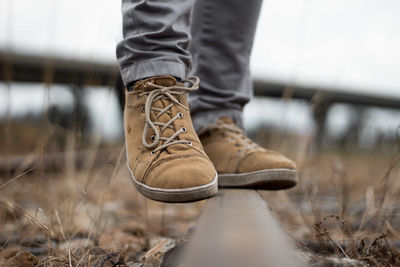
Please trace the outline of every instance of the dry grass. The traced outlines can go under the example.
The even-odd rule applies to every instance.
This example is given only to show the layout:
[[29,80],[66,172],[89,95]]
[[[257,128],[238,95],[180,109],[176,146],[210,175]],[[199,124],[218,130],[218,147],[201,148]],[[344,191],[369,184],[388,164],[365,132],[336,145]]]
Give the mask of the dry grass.
[[400,160],[399,145],[393,147],[392,151],[362,151],[355,149],[348,151],[310,151],[308,142],[287,145],[283,144],[278,149],[297,159],[300,171],[300,184],[293,190],[281,192],[263,192],[262,194],[286,229],[295,240],[300,248],[314,252],[317,259],[322,255],[342,257],[360,260],[372,266],[400,266],[400,198]]
[[178,205],[170,206],[148,200],[137,194],[128,178],[128,174],[120,152],[113,156],[115,164],[106,164],[102,166],[94,166],[92,170],[69,170],[63,173],[42,173],[34,172],[20,176],[7,184],[1,187],[0,208],[0,246],[1,250],[19,249],[28,251],[38,256],[39,262],[38,266],[88,266],[90,260],[95,262],[103,260],[114,252],[120,252],[124,262],[138,262],[141,255],[151,247],[153,241],[163,237],[168,237],[180,239],[185,235],[198,214],[200,203],[190,205]]
[[[75,151],[81,147],[80,140],[65,132],[66,140],[63,145],[65,153],[65,168],[60,171],[46,171],[38,167],[28,173],[18,169],[16,173],[2,172],[0,182],[0,266],[13,259],[23,262],[26,266],[123,266],[128,263],[140,262],[141,256],[162,238],[184,239],[195,221],[204,202],[178,205],[168,205],[148,200],[137,194],[128,178],[125,162],[123,144],[113,144],[114,152],[106,155],[100,163],[96,161],[99,146],[97,141],[91,144],[92,154],[77,168]],[[327,151],[317,152],[310,148],[310,140],[292,139],[273,141],[263,145],[282,151],[297,161],[300,172],[300,185],[291,191],[261,193],[286,230],[296,241],[300,249],[311,251],[317,261],[326,256],[346,257],[361,260],[373,266],[400,266],[400,255],[394,244],[400,240],[400,182],[399,151]],[[35,153],[45,153],[54,146],[53,131],[48,131],[49,135],[40,137],[30,152]]]
[[[115,263],[125,263],[139,262],[142,255],[163,238],[182,239],[188,232],[199,212],[202,202],[189,205],[166,205],[145,199],[135,191],[127,173],[123,143],[109,144],[106,153],[99,151],[99,141],[89,145],[71,132],[64,132],[64,140],[60,145],[59,140],[60,132],[52,130],[38,133],[30,132],[32,139],[36,135],[35,145],[30,144],[28,150],[24,145],[26,140],[19,145],[11,134],[7,138],[9,150],[13,146],[26,153],[26,157],[30,163],[36,158],[37,166],[24,170],[25,161],[21,163],[21,168],[17,168],[12,171],[1,170],[0,175],[0,266],[8,266],[11,260],[16,260],[24,266],[75,266],[111,266]],[[48,170],[39,165],[45,164],[43,155],[52,151],[58,151],[61,145],[65,154],[63,168]],[[78,158],[75,151],[91,146],[91,151],[82,162],[75,162]],[[7,129],[11,132],[17,129]],[[24,255],[23,251],[31,253]]]

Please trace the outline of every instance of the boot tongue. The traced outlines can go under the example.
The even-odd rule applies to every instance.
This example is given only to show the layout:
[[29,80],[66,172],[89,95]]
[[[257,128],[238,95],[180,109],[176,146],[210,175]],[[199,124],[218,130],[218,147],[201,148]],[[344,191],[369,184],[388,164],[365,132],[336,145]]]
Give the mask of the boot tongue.
[[[153,85],[160,85],[158,86],[168,87],[173,86],[178,84],[177,80],[171,76],[160,76],[156,77],[152,77],[144,80],[138,81],[135,85],[134,90],[148,92],[158,88]],[[160,116],[158,111],[151,111],[151,120],[154,122],[160,122],[165,124],[169,122],[176,114],[167,114],[172,110],[170,109],[161,115]],[[162,98],[152,103],[153,108],[163,109],[171,104],[171,100],[166,98]],[[179,129],[166,128],[160,135],[167,138],[171,137]],[[160,141],[160,146],[161,144],[165,141]],[[156,127],[160,129],[163,127]],[[170,147],[165,148],[168,150]],[[173,122],[172,126],[175,124]]]
[[225,116],[219,118],[216,123],[218,130],[218,125],[224,129],[223,131],[228,130],[237,133],[242,133],[243,129],[242,129],[238,126],[235,123],[231,117],[227,117]]
[[226,124],[234,124],[233,120],[229,117],[220,117],[218,120],[218,121],[223,123]]
[[136,82],[134,88],[135,91],[150,91],[155,89],[157,88],[153,85],[149,84],[150,83],[161,86],[168,87],[173,86],[177,84],[177,81],[174,77],[170,76],[156,76],[158,77],[153,77]]

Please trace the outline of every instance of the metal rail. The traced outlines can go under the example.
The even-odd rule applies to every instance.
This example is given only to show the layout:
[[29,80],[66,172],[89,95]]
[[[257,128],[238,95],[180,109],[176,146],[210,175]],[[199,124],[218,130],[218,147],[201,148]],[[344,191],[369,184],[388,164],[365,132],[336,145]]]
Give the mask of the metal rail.
[[378,87],[375,94],[358,93],[354,89],[350,88],[347,90],[330,87],[309,87],[298,85],[287,86],[283,83],[270,81],[264,81],[256,80],[254,83],[254,94],[257,96],[261,96],[292,99],[300,99],[308,101],[312,101],[313,99],[330,103],[344,103],[365,106],[374,106],[390,108],[400,108],[400,98],[381,95],[380,96]]
[[103,148],[98,150],[89,150],[73,151],[43,154],[31,154],[16,156],[0,157],[0,175],[2,172],[15,173],[38,169],[42,171],[59,171],[68,168],[69,164],[73,164],[75,168],[82,168],[87,166],[87,164],[105,164],[113,162],[118,156],[118,149],[107,149]]
[[298,259],[295,258],[292,248],[285,234],[268,210],[266,204],[255,190],[221,189],[215,197],[209,199],[199,220],[193,236],[189,240],[187,246],[183,249],[181,258],[174,264],[168,266],[201,267],[241,267],[245,266],[250,267],[272,267],[283,266],[287,267],[298,266],[303,266]]
[[70,59],[52,56],[41,56],[25,54],[16,54],[8,53],[4,51],[0,51],[0,80],[8,82],[29,82],[65,84],[95,86],[115,86],[119,78],[119,70],[116,64],[91,61],[84,61],[77,59]]

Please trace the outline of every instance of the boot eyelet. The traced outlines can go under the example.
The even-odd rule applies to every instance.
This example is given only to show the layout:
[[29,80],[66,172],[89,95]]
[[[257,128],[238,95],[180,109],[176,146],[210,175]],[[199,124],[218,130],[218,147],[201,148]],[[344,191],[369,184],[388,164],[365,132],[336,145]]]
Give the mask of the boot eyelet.
[[137,97],[138,100],[142,99],[141,98],[140,94],[138,94]]
[[178,103],[181,103],[181,100],[179,99],[177,99]]
[[150,155],[155,155],[155,153],[156,152],[152,151],[151,150]]
[[186,132],[188,130],[184,127],[182,127],[183,132]]
[[142,112],[145,112],[145,108],[144,105],[141,109]]
[[189,141],[186,143],[190,146],[192,146],[194,144],[190,141]]
[[155,140],[155,135],[151,135],[150,139],[153,141]]
[[179,112],[178,114],[179,118],[183,118],[183,113]]

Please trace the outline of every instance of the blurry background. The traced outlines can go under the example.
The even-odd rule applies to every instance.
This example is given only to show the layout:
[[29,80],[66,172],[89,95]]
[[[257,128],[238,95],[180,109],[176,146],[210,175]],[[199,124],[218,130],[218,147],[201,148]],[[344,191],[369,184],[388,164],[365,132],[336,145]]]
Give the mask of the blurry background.
[[[121,105],[123,97],[115,56],[115,45],[121,38],[120,0],[0,0],[0,266],[15,266],[14,261],[22,261],[17,251],[27,251],[43,266],[91,266],[118,258],[122,262],[143,263],[143,256],[162,239],[185,240],[205,202],[177,205],[169,205],[152,201],[143,197],[134,190],[128,177],[124,149]],[[400,118],[400,0],[264,0],[251,61],[251,70],[254,76],[255,98],[245,107],[244,115],[246,132],[264,147],[280,151],[296,161],[300,183],[292,190],[276,192],[265,191],[260,193],[285,229],[299,245],[297,251],[309,253],[303,259],[323,260],[325,255],[362,260],[372,266],[400,266],[400,145],[398,141]],[[19,266],[32,266],[22,262]]]
[[[264,2],[257,32],[251,66],[256,85],[256,98],[245,109],[245,127],[251,134],[262,128],[266,135],[274,132],[314,140],[325,147],[354,145],[364,149],[386,146],[393,146],[396,126],[400,123],[400,92],[399,88],[400,48],[400,4],[397,0],[383,1],[338,1],[270,0]],[[115,45],[122,38],[121,27],[120,2],[101,0],[38,0],[34,1],[18,0],[0,0],[0,76],[0,123],[4,126],[11,117],[14,124],[23,121],[38,125],[46,116],[51,124],[67,128],[75,127],[79,117],[81,126],[86,137],[101,136],[102,141],[111,142],[122,139],[121,109],[115,89],[117,72],[115,57]],[[58,68],[71,76],[70,80],[57,78]],[[101,69],[101,74],[97,78],[93,73]],[[3,141],[7,133],[1,131]]]

